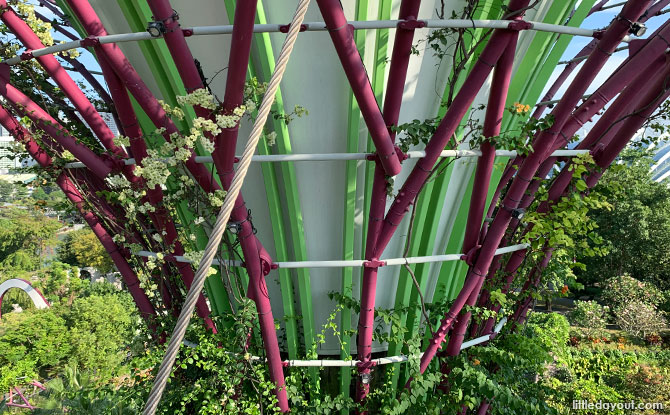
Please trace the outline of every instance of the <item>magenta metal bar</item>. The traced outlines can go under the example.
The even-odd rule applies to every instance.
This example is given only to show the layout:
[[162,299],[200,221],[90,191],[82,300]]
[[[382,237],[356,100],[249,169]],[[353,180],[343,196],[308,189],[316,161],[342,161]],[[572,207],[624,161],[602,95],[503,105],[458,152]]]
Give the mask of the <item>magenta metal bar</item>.
[[[270,302],[267,296],[267,290],[258,249],[265,250],[253,233],[252,227],[247,218],[248,212],[241,194],[236,201],[236,206],[231,216],[234,221],[241,224],[241,235],[247,235],[240,241],[250,281],[249,297],[255,301],[261,322],[261,332],[270,368],[271,380],[277,384],[278,406],[283,413],[289,410],[282,365]],[[243,104],[243,96],[253,33],[253,28],[256,11],[256,0],[237,2],[233,29],[224,103],[224,111],[229,114],[236,108]],[[190,92],[203,87],[201,79],[173,9],[168,0],[147,0],[155,19],[165,22],[166,30],[164,38],[186,88]],[[215,150],[212,156],[224,189],[228,189],[234,174],[235,150],[239,126],[224,130],[215,140]],[[212,114],[204,108],[195,106],[196,115],[205,118],[212,118]]]
[[[407,22],[399,24],[395,34],[395,39],[393,45],[383,109],[383,118],[387,126],[396,126],[398,121],[411,53],[412,43],[414,38],[415,28],[420,27],[420,23],[416,20],[418,16],[421,0],[403,0],[400,5],[399,15],[398,18]],[[395,133],[389,132],[393,141]],[[416,21],[416,25],[407,23]]]
[[[154,308],[146,294],[139,286],[139,280],[114,242],[95,215],[85,210],[85,201],[78,190],[65,174],[61,173],[57,180],[57,184],[82,215],[111,257],[120,273],[140,312],[150,326],[154,328],[152,320],[156,313]],[[48,168],[52,165],[52,161],[48,154],[36,143],[31,134],[16,121],[4,108],[0,106],[0,122],[12,135],[15,139],[23,143],[31,156],[44,168]]]
[[[607,168],[616,158],[647,119],[658,107],[664,101],[670,96],[670,67],[666,66],[665,70],[657,75],[648,88],[645,94],[640,98],[633,115],[627,118],[624,125],[606,146],[604,150],[594,152],[594,158],[600,169],[590,173],[586,180],[588,186],[593,188],[602,175],[603,169]],[[514,316],[517,325],[522,324],[525,319],[531,301],[528,297],[517,309]],[[553,252],[552,248],[547,248],[542,262],[534,271],[537,275],[534,285],[539,283],[541,272],[548,264]]]
[[[100,44],[92,40],[93,45],[97,52],[103,56],[119,77],[157,128],[166,128],[164,136],[169,142],[171,134],[179,131],[157,100],[118,47],[114,44]],[[107,34],[98,16],[87,0],[66,0],[90,36],[103,36]],[[215,180],[214,181],[206,166],[195,162],[195,152],[192,152],[191,156],[185,163],[188,169],[202,188],[207,192],[212,192],[221,188]]]
[[[106,81],[118,110],[118,114],[124,129],[130,140],[130,146],[136,161],[139,165],[147,156],[146,146],[141,129],[126,89],[121,81],[109,66],[102,56],[99,62],[105,76]],[[153,220],[154,224],[159,231],[166,231],[164,241],[166,246],[173,246],[172,255],[184,256],[184,248],[179,240],[175,226],[168,213],[163,206],[163,191],[157,186],[153,189],[147,189],[147,199],[156,209]],[[210,311],[203,294],[201,293],[196,304],[196,312],[204,321],[206,327],[216,333],[216,327],[210,316]],[[189,264],[175,263],[183,281],[189,289],[195,276],[193,270]],[[140,179],[141,186],[146,188],[146,182]]]
[[[44,55],[36,58],[41,65],[68,98],[105,147],[117,156],[124,158],[128,156],[123,149],[113,143],[114,135],[86,96],[68,74],[53,55]],[[7,4],[7,0],[0,0],[0,18],[28,50],[39,49],[44,47],[39,38],[25,22]]]
[[435,133],[426,146],[426,157],[420,159],[406,180],[385,218],[373,257],[378,257],[384,250],[408,209],[410,204],[414,202],[418,192],[428,177],[441,152],[445,147],[472,103],[478,92],[488,77],[493,67],[502,54],[513,35],[511,31],[494,31],[489,42],[480,55],[471,73],[456,96],[452,105],[439,125]]
[[604,33],[596,50],[590,55],[576,79],[568,89],[563,99],[554,111],[555,122],[550,129],[540,132],[533,142],[534,151],[523,162],[483,242],[478,258],[468,272],[464,286],[449,311],[445,316],[421,359],[420,368],[422,373],[427,368],[470,294],[478,284],[478,280],[484,278],[488,271],[498,246],[502,239],[512,217],[512,212],[516,211],[528,186],[539,166],[551,149],[557,135],[561,130],[573,108],[614,50],[629,30],[629,22],[636,21],[649,4],[649,0],[643,0],[638,2],[630,2],[625,5],[621,13],[621,18],[617,18]]
[[603,169],[607,167],[612,163],[627,144],[630,139],[642,126],[646,120],[670,94],[670,69],[666,68],[666,70],[660,73],[653,85],[640,101],[635,111],[624,121],[623,125],[616,134],[606,146],[604,150],[595,152],[594,159],[596,163],[602,170],[593,171],[586,180],[586,184],[591,188],[595,185],[602,175],[604,171]]
[[[92,87],[103,101],[108,105],[121,134],[125,135],[120,126],[121,123],[118,117],[112,100],[106,89],[102,86],[89,70],[75,58],[71,58],[65,55],[59,57],[72,66],[74,70],[78,72]],[[35,16],[44,22],[50,23],[55,30],[66,36],[71,40],[79,40],[79,38],[54,21],[50,21],[48,18],[37,11],[35,11]]]
[[[663,92],[659,92],[659,85],[667,75],[668,58],[666,53],[646,67],[625,89],[594,126],[578,148],[591,148],[595,155],[602,154],[597,148],[608,143],[614,135],[620,133],[623,127],[615,129],[604,137],[605,131],[626,114],[630,115],[631,109],[628,107],[649,109],[647,107],[654,109],[660,104],[659,97]],[[552,204],[556,202],[565,194],[572,179],[572,173],[567,164],[553,182],[549,190],[548,201],[541,204],[538,208],[538,212],[546,212],[550,210]],[[505,266],[506,281],[503,289],[505,293],[514,279],[516,272],[526,256],[526,251],[516,251]],[[491,332],[494,322],[489,318],[481,334],[487,334]],[[645,94],[655,96],[657,100],[653,103],[639,98]],[[603,167],[609,166],[612,161],[608,161]],[[651,112],[644,117],[647,118]]]
[[[253,34],[253,29],[256,12],[257,0],[238,0],[236,4],[233,30],[231,38],[231,45],[224,98],[224,111],[229,114],[236,108],[243,104],[244,86],[246,78]],[[216,138],[215,150],[212,154],[219,175],[225,188],[229,186],[233,178],[234,170],[235,149],[239,130],[239,124],[225,130]]]
[[589,16],[601,10],[603,6],[608,3],[609,0],[601,0],[601,1],[594,5],[590,11],[589,12],[587,16]]
[[[565,145],[572,136],[587,122],[595,115],[639,73],[640,69],[663,53],[668,46],[668,42],[664,41],[670,36],[670,22],[666,22],[655,31],[646,41],[645,45],[629,57],[601,87],[593,94],[573,113],[561,132],[553,147],[553,151]],[[522,162],[522,157],[517,157],[507,166],[497,187],[488,210],[487,217],[490,217],[503,189],[515,173],[518,166]],[[544,178],[549,172],[557,159],[552,157],[545,161],[538,170],[537,178]],[[582,50],[578,56],[587,56],[595,47],[595,41]],[[533,182],[527,193],[532,196],[539,185]],[[559,89],[562,84],[558,79],[552,88]],[[537,112],[533,114],[533,118],[539,118],[542,114]],[[565,74],[566,80],[572,71]],[[485,225],[483,231],[485,235],[487,226]],[[638,20],[643,21],[643,17]]]
[[[561,73],[552,85],[540,102],[547,102],[552,100],[561,87],[580,63],[579,61],[574,61],[567,64]],[[644,23],[650,18],[654,16],[670,3],[670,0],[660,0],[649,8],[638,20],[639,22]],[[589,55],[597,45],[598,40],[594,39],[575,55],[575,59]],[[539,119],[547,107],[547,105],[540,105],[542,106],[537,106],[533,114],[533,118]],[[593,13],[595,6],[589,14]]]
[[[396,33],[391,60],[384,104],[383,118],[387,126],[397,125],[401,106],[414,33],[414,25],[400,25]],[[372,267],[366,267],[364,271],[361,295],[362,307],[359,319],[357,348],[358,358],[361,362],[358,367],[359,377],[357,384],[355,399],[360,402],[365,399],[369,391],[369,383],[361,380],[370,375],[371,347],[372,337],[366,322],[374,321],[374,309],[378,268]],[[384,170],[377,158],[375,164],[365,251],[366,259],[371,260],[374,252],[378,236],[383,222],[386,204],[386,179]],[[403,0],[400,6],[399,19],[412,20],[418,16],[420,0]],[[389,128],[390,139],[394,143],[395,135]]]
[[399,158],[380,110],[354,39],[352,29],[348,24],[339,0],[317,0],[317,2],[344,70],[376,148],[380,163],[387,176],[395,176],[400,172],[401,167]]
[[[646,44],[630,58],[625,61],[606,82],[602,85],[581,105],[573,112],[560,133],[557,137],[557,141],[554,145],[552,151],[563,147],[576,132],[603,108],[606,104],[626,87],[635,84],[638,92],[644,89],[648,79],[664,66],[667,44],[664,39],[670,36],[670,24],[666,24],[654,35],[650,37]],[[627,100],[617,100],[591,130],[587,136],[576,148],[581,149],[590,148],[595,140],[616,121],[619,116],[623,115],[627,105],[634,101],[635,89],[628,88]],[[549,157],[540,166],[533,182],[529,186],[520,207],[525,209],[533,202],[535,193],[544,179],[557,161],[557,157]],[[644,68],[643,74],[646,74],[647,78],[641,77],[640,68]],[[519,222],[513,220],[511,226],[515,227]],[[520,163],[521,157],[514,164]],[[615,112],[613,108],[620,108]],[[509,168],[510,173],[515,170]]]
[[[475,258],[481,224],[495,158],[495,147],[489,140],[481,145],[482,156],[478,161],[474,179],[473,190],[466,226],[463,252]],[[495,67],[489,99],[482,131],[485,137],[494,137],[500,134],[501,125],[511,78],[518,37],[518,32],[514,32],[506,49]],[[462,313],[450,335],[446,352],[449,357],[459,355],[471,317],[471,312]],[[466,301],[466,305],[474,305],[479,295],[484,279],[480,279]]]
[[[400,222],[417,196],[435,163],[441,151],[446,145],[470,106],[476,95],[490,73],[493,65],[497,63],[513,36],[511,32],[496,30],[478,59],[473,69],[438,128],[426,147],[427,156],[419,161],[407,179],[385,218],[377,241],[370,257],[374,259],[379,257],[385,248]],[[366,312],[361,314],[359,321],[359,349],[362,340],[367,344],[371,344],[372,332],[372,326],[374,319],[374,296],[367,295],[373,298],[362,297],[362,309]],[[519,1],[513,0],[510,4],[510,10],[519,10],[527,5],[529,1]],[[364,284],[367,277],[376,282],[376,268],[367,268],[364,272]]]
[[23,108],[25,112],[31,119],[34,122],[46,131],[55,140],[82,162],[95,174],[100,177],[104,178],[112,171],[115,166],[112,160],[104,158],[95,154],[87,147],[81,144],[73,137],[51,116],[28,97],[10,84],[9,79],[10,68],[4,64],[0,64],[0,94],[8,100],[13,105]]

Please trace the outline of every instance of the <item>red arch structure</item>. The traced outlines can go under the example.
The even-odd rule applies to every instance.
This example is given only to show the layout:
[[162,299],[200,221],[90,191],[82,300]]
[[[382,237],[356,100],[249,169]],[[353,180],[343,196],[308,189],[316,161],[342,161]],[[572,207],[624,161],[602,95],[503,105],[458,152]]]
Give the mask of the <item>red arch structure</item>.
[[[622,42],[640,29],[640,23],[666,6],[668,1],[629,0],[607,29],[592,33],[594,40],[581,54],[585,59],[577,74],[551,112],[553,123],[530,138],[531,153],[512,159],[488,208],[486,202],[496,150],[494,141],[484,141],[478,158],[462,250],[468,270],[464,285],[428,343],[419,363],[423,373],[436,358],[458,355],[466,337],[494,336],[495,319],[474,325],[464,307],[476,305],[494,310],[486,285],[497,281],[506,293],[514,280],[524,282],[524,292],[539,284],[541,272],[552,257],[553,247],[543,247],[543,260],[527,275],[516,275],[529,250],[523,245],[508,257],[498,251],[529,231],[519,227],[521,218],[534,201],[539,187],[545,184],[550,196],[537,210],[545,212],[564,196],[574,193],[570,160],[564,163],[553,154],[564,147],[582,125],[604,110],[602,115],[576,148],[593,156],[596,164],[580,178],[591,189],[643,124],[670,95],[669,22],[646,38],[630,42],[630,55],[608,80],[583,102],[584,93]],[[56,181],[93,230],[114,261],[139,310],[149,323],[163,305],[178,307],[180,300],[169,279],[159,280],[163,304],[156,304],[140,285],[131,254],[111,238],[125,218],[120,207],[95,195],[110,188],[105,180],[112,174],[123,174],[134,186],[147,189],[146,201],[157,209],[146,217],[146,227],[160,231],[171,250],[165,253],[172,266],[165,269],[180,278],[188,288],[193,280],[193,270],[182,262],[184,249],[179,242],[175,220],[162,206],[164,195],[160,187],[148,188],[145,180],[134,174],[133,162],[141,165],[148,153],[148,145],[131,102],[131,96],[155,126],[164,129],[165,141],[180,131],[116,44],[87,0],[66,0],[68,5],[89,36],[75,42],[77,46],[92,47],[100,63],[119,120],[131,144],[125,149],[115,144],[99,114],[52,54],[65,46],[45,48],[27,24],[4,1],[0,0],[0,18],[28,49],[21,56],[0,64],[0,93],[7,103],[0,107],[0,123],[25,145],[28,152],[43,168],[58,169],[53,158],[67,149],[81,164],[61,169]],[[402,0],[383,107],[379,108],[354,41],[354,34],[338,0],[315,0],[377,151],[368,159],[376,164],[365,247],[357,347],[359,376],[356,397],[359,402],[367,399],[372,366],[372,345],[378,270],[392,262],[380,259],[403,218],[407,216],[444,150],[451,150],[451,140],[486,81],[492,77],[483,130],[485,139],[499,136],[520,32],[541,27],[523,19],[530,0],[509,0],[504,18],[487,40],[416,165],[400,164],[408,157],[395,146],[393,127],[398,123],[415,29],[428,23],[417,19],[420,0]],[[277,266],[254,233],[244,198],[239,197],[232,217],[249,279],[247,295],[256,303],[261,332],[272,380],[276,383],[279,409],[289,411],[284,382],[284,373],[265,278]],[[97,151],[82,144],[55,119],[11,82],[11,65],[35,58],[89,125],[105,152]],[[238,0],[235,12],[223,110],[226,115],[242,104],[247,72],[257,4],[255,0]],[[148,0],[158,37],[163,37],[188,92],[200,89],[204,85],[185,38],[195,33],[181,28],[169,0]],[[210,194],[230,186],[236,160],[234,152],[239,130],[238,124],[210,138],[215,148],[211,156],[217,173],[211,174],[192,151],[184,165],[199,187]],[[393,176],[403,169],[409,173],[390,207],[386,210],[386,176]],[[517,303],[510,321],[521,325],[532,301],[530,296]],[[201,294],[197,310],[207,327],[216,331],[205,297]],[[16,121],[16,116],[28,116],[42,131],[29,130]],[[211,121],[215,117],[208,109],[195,105],[195,114]],[[140,241],[148,251],[154,251],[151,241]],[[557,165],[562,171],[548,179],[549,173]],[[477,413],[485,413],[489,404],[483,403]],[[534,116],[539,117],[546,108],[542,104]],[[549,100],[559,87],[550,89]],[[149,39],[145,33],[135,39]],[[87,203],[96,204],[94,212]]]

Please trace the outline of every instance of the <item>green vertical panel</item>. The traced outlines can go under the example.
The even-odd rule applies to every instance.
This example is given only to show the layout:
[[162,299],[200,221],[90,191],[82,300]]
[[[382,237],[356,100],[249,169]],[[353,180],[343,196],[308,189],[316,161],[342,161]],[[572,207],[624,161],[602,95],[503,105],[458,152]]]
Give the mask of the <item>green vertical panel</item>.
[[[263,175],[274,239],[276,260],[285,261],[289,259],[287,247],[287,241],[285,237],[288,233],[285,228],[283,217],[277,174],[273,165],[269,163],[262,163]],[[282,294],[282,302],[285,320],[286,337],[288,353],[291,359],[297,358],[299,353],[298,340],[297,318],[294,305],[295,301],[293,289],[293,284],[290,271],[286,269],[279,269],[279,278]],[[256,43],[253,47],[257,47],[262,60],[274,60],[269,42],[269,36],[265,35],[256,35]],[[234,19],[235,2],[230,0],[225,3],[230,22]],[[258,149],[259,154],[270,154],[270,150],[266,142],[261,139]],[[287,130],[276,129],[278,141],[288,140]],[[264,8],[259,3],[257,20],[265,24]],[[261,64],[260,72],[269,79],[271,72],[268,65]],[[278,92],[275,103],[275,108],[283,108],[280,92]],[[256,76],[257,69],[252,62],[249,71],[250,76]]]
[[[438,281],[433,300],[435,302],[443,301],[447,295],[446,299],[450,299],[454,298],[455,290],[460,290],[459,281],[462,286],[462,277],[457,271],[461,269],[464,263],[461,261],[450,261],[442,264],[439,271]],[[474,175],[472,175],[463,196],[463,200],[460,205],[457,214],[446,249],[446,253],[459,253],[462,247],[469,210],[469,203],[472,193],[474,182]]]
[[[572,40],[572,36],[564,35],[560,35],[556,41],[549,55],[544,62],[538,69],[532,84],[529,83],[522,99],[524,103],[533,104],[537,102],[549,79],[568,46]],[[567,25],[571,27],[579,27],[586,17],[596,0],[584,0],[579,5],[577,9]]]
[[[557,34],[546,32],[535,32],[533,39],[519,66],[510,84],[507,105],[509,106],[516,102],[530,84],[536,72],[540,67],[550,50],[550,46],[557,36]],[[550,7],[543,21],[546,23],[556,23],[562,21],[572,11],[572,6],[576,0],[567,1],[553,2]]]
[[[304,235],[304,229],[295,170],[292,164],[287,162],[277,163],[278,164],[285,187],[284,191],[288,207],[291,236],[296,261],[302,261],[307,259],[306,246]],[[310,279],[308,269],[298,269],[298,281],[301,307],[303,314],[303,325],[305,346],[310,347],[314,340],[314,319],[312,309]],[[260,55],[267,59],[261,59],[259,71],[268,81],[274,69],[275,61],[268,33],[258,34],[255,43]],[[292,151],[288,128],[283,121],[274,119],[272,124],[277,135],[276,141],[279,154],[291,154]],[[285,111],[281,91],[278,91],[275,100],[275,109],[281,112]],[[262,5],[259,4],[258,15],[258,21],[262,24],[266,23]]]
[[[355,215],[357,184],[357,161],[347,161],[345,172],[345,196],[343,242],[343,260],[349,260],[354,259]],[[360,110],[351,90],[349,96],[349,107],[347,137],[347,152],[353,153],[358,151],[360,121],[361,117]],[[351,328],[351,310],[343,308],[340,318],[340,324],[341,340],[343,347],[340,358],[345,359],[349,357],[351,338],[346,334]],[[341,291],[344,296],[353,297],[353,268],[347,267],[342,269],[342,280]],[[347,397],[350,393],[350,389],[352,369],[344,367],[340,369],[340,395]],[[355,20],[367,20],[368,6],[368,0],[357,0]],[[356,45],[362,57],[364,56],[364,51],[366,31],[360,30],[354,32]],[[342,414],[349,412],[343,409]]]
[[[552,52],[552,47],[559,35],[554,33],[542,32],[537,31],[511,82],[506,105],[511,107],[516,101],[525,104],[534,104],[533,96],[539,95],[547,82],[548,76],[540,76],[541,73],[545,74],[550,69],[549,76],[555,68],[556,63],[547,68],[547,58]],[[551,24],[559,24],[566,21],[573,9],[576,0],[564,2],[554,2],[542,22]],[[503,119],[502,132],[517,128],[516,124],[526,117],[520,117],[507,113]],[[580,7],[591,7],[594,1],[588,6],[589,1],[583,1]],[[568,36],[562,35],[563,39],[572,39]]]

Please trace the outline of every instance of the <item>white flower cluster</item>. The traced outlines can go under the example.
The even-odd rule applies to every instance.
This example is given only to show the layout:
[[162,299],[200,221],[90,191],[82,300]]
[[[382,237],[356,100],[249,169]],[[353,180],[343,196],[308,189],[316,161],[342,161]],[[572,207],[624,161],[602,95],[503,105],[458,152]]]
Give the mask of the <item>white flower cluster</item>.
[[22,2],[16,4],[18,13],[23,16],[25,16],[25,21],[38,37],[44,46],[50,46],[54,44],[54,42],[51,34],[52,30],[52,24],[41,20],[36,17],[34,9],[34,5]]
[[212,207],[218,208],[222,206],[227,192],[222,190],[217,190],[213,193],[208,194],[209,200]]
[[[145,214],[149,212],[155,212],[156,208],[153,206],[148,202],[144,202],[144,203],[137,208],[137,209],[140,213]],[[160,242],[160,238],[156,241]]]
[[186,259],[190,261],[197,267],[197,264],[199,264],[201,260],[204,255],[204,251],[190,251],[192,252],[187,252],[183,255]]
[[152,188],[159,186],[165,185],[166,182],[171,173],[166,162],[160,159],[154,155],[144,159],[141,165],[135,166],[135,174],[139,177],[144,178],[147,182],[147,187]]
[[113,143],[117,146],[129,146],[130,144],[130,138],[122,135],[118,135],[113,139]]
[[177,120],[182,120],[184,117],[184,113],[182,109],[177,107],[173,107],[166,103],[162,100],[158,100],[159,103],[163,109],[167,114],[169,117],[179,119]]
[[176,96],[177,102],[181,106],[185,105],[198,106],[211,110],[215,110],[217,106],[215,102],[214,98],[205,88],[200,88],[185,96]]
[[267,144],[271,146],[275,145],[277,136],[276,132],[272,131],[272,132],[265,134],[265,138],[267,142]]
[[119,188],[123,189],[128,188],[130,187],[130,183],[125,176],[121,175],[122,174],[118,174],[116,175],[112,175],[107,177],[109,184],[115,188]]

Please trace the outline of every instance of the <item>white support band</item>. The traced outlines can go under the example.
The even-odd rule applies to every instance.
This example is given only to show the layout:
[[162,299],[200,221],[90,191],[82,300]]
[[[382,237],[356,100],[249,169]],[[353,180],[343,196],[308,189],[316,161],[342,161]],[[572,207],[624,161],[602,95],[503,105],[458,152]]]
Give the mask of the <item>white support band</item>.
[[[374,153],[316,153],[314,154],[289,154],[267,155],[258,155],[252,156],[252,162],[304,162],[309,161],[313,162],[320,161],[354,161],[358,160],[363,161],[374,157]],[[482,154],[480,150],[445,150],[441,152],[440,157],[454,157],[458,158],[473,157],[481,157]],[[555,157],[572,157],[584,154],[589,153],[589,150],[557,150],[551,154]],[[516,151],[500,150],[496,150],[496,156],[501,157],[516,157],[518,153]],[[418,159],[426,156],[425,151],[407,151],[408,159]],[[63,168],[73,169],[87,167],[81,162],[71,162],[65,164]],[[212,156],[195,156],[196,163],[213,163]],[[136,163],[134,158],[130,158],[123,161],[127,165],[133,165]]]
[[[41,56],[63,52],[74,49],[86,47],[91,43],[106,44],[158,39],[163,36],[154,37],[147,32],[132,32],[134,33],[115,34],[76,40],[25,52],[3,62],[9,65],[15,65],[25,60]],[[448,28],[477,29],[481,28],[498,29],[509,29],[511,24],[519,24],[518,21],[501,20],[429,19],[419,21],[425,24],[424,28]],[[576,36],[593,37],[595,30],[531,21],[524,21],[529,27],[523,29]],[[355,29],[387,29],[396,28],[399,24],[409,22],[405,20],[378,20],[376,21],[352,21],[348,23]],[[192,36],[231,34],[233,29],[233,25],[218,25],[216,26],[203,26],[181,29]],[[282,32],[287,25],[277,24],[255,24],[254,33],[265,33]],[[307,31],[327,31],[326,26],[324,22],[303,23]],[[628,36],[622,41],[626,42],[630,40]]]
[[[370,262],[366,260],[324,260],[320,261],[304,261],[272,262],[273,267],[288,269],[309,268],[333,268],[364,267]],[[408,264],[431,263],[440,262],[457,261],[462,259],[463,254],[448,254],[444,255],[439,255],[416,257],[399,258],[383,259],[379,260],[382,266],[396,266]],[[495,251],[495,256],[526,249],[531,245],[525,244],[518,244],[511,246],[500,248]],[[212,265],[224,265],[230,267],[244,267],[243,263],[237,260],[223,261],[214,260]],[[134,254],[144,257],[157,257],[156,253],[148,251],[139,251]],[[192,261],[182,256],[174,256],[175,262],[192,263]]]
[[[282,363],[286,366],[293,367],[355,367],[362,362],[359,360],[340,360],[320,359],[318,360],[287,360]],[[505,316],[495,327],[493,333],[488,335],[483,336],[461,343],[460,351],[489,341],[499,333],[508,320]],[[384,357],[371,360],[371,363],[376,366],[399,363],[404,363],[410,360],[410,356],[405,355]],[[251,356],[250,361],[258,361],[265,360],[257,356]],[[424,355],[422,353],[411,358],[419,360]]]

